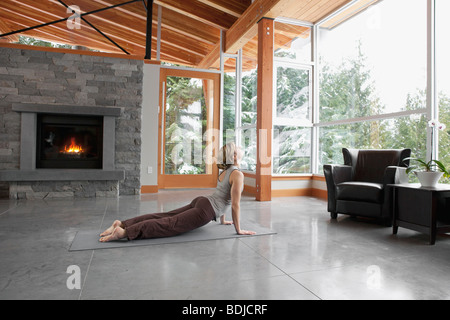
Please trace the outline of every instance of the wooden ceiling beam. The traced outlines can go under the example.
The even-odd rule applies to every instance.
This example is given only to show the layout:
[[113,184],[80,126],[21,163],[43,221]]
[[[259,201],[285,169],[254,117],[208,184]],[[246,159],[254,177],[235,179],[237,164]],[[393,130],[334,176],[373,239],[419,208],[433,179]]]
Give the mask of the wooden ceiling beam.
[[[10,28],[5,21],[5,19],[0,19],[0,34],[4,34],[9,32],[11,31]],[[4,38],[0,38],[0,41],[13,42],[18,42],[19,40],[19,35],[15,34],[16,35],[11,35]]]
[[183,52],[178,48],[168,43],[169,44],[165,44],[165,46],[164,51],[161,51],[161,57],[164,61],[168,62],[170,61],[165,60],[164,57],[170,57],[172,61],[175,60],[179,63],[184,65],[191,66],[195,66],[201,61],[202,57],[197,55]]
[[[163,7],[162,24],[162,29],[166,28],[193,39],[212,45],[214,45],[219,37],[219,33],[216,29],[197,20],[195,20],[176,12]],[[145,12],[142,4],[137,3],[128,6],[118,7],[113,9],[115,12],[116,10],[126,15],[120,17],[123,22],[127,16],[130,20],[136,17],[138,26],[140,23],[144,26],[146,22]],[[152,20],[154,24],[158,22],[157,4],[154,4]],[[115,5],[109,0],[91,0],[105,6],[110,6]],[[136,29],[136,25],[127,27],[122,25],[124,29]],[[145,33],[145,27],[142,28],[142,33]],[[141,4],[143,8],[139,8]],[[137,12],[141,9],[140,13]]]
[[200,2],[231,15],[237,18],[239,18],[246,9],[250,6],[251,2],[251,0],[242,0],[238,1],[234,0],[197,0]]
[[307,38],[309,37],[311,32],[311,28],[302,26],[298,26],[279,22],[275,22],[275,32],[276,36],[280,34],[281,34],[290,38],[297,38],[295,37]]
[[[54,10],[58,12],[54,14],[53,8],[47,8],[45,9],[41,8],[41,4],[31,5],[25,2],[17,3],[16,0],[2,2],[2,10],[0,10],[0,15],[3,10],[5,15],[11,18],[15,18],[15,14],[18,14],[18,17],[23,18],[29,17],[35,21],[37,18],[40,24],[47,23],[61,19],[70,15],[66,14],[64,16],[60,10]],[[30,27],[33,25],[29,22],[26,27]]]
[[[61,33],[55,32],[54,28],[51,30],[48,29],[51,27],[43,27],[45,28],[36,29],[28,31],[23,35],[28,36],[38,40],[48,41],[56,43],[72,45],[80,45],[79,41],[75,41],[75,38],[66,33]],[[108,43],[89,38],[83,45],[91,48],[97,50],[114,53],[122,53],[122,51],[116,47]],[[26,25],[16,22],[20,27],[26,27]]]
[[224,30],[228,30],[230,27],[236,21],[236,17],[204,4],[198,1],[193,0],[191,1],[167,0],[154,0],[154,4],[160,5],[164,7],[192,18],[200,21],[213,27]]
[[[225,34],[224,47],[224,52],[233,54],[243,47],[247,42],[254,38],[257,34],[257,22],[271,12],[275,6],[286,1],[293,1],[297,2],[300,0],[255,0]],[[220,43],[215,46],[214,51],[210,53],[200,65],[208,68],[212,65],[217,65],[217,62],[220,58],[220,49],[218,53],[217,47],[220,47]]]
[[[163,29],[167,29],[178,33],[190,38],[212,45],[216,43],[218,38],[217,34],[218,34],[217,30],[198,21],[166,8],[163,8],[163,12],[161,24]],[[145,36],[145,29],[146,17],[142,6],[142,13],[137,13],[136,8],[140,8],[137,6],[133,7],[127,6],[114,8],[114,9],[123,13],[128,17],[130,17],[138,19],[137,24],[142,24],[142,32],[137,31]],[[157,28],[158,16],[157,4],[154,3],[152,20],[154,25],[154,31]],[[91,0],[106,6],[111,6],[113,3],[103,0]],[[123,28],[126,29],[136,30],[136,25],[127,27],[122,24]],[[125,21],[123,15],[119,21]],[[121,24],[112,22],[110,23],[119,25]],[[130,10],[134,8],[134,12]],[[156,30],[152,33],[155,34]]]
[[[186,37],[175,32],[164,28],[161,32],[161,42],[162,50],[165,48],[163,47],[168,45],[179,49],[202,58],[211,50],[211,46],[205,45],[191,38]],[[157,36],[153,36],[154,39],[157,40]],[[153,27],[155,28],[158,26],[154,24]]]
[[197,66],[198,68],[209,69],[209,68],[214,69],[219,69],[220,67],[220,42],[213,47],[213,48],[203,59]]
[[[146,22],[146,17],[143,5],[142,3],[138,3],[137,2],[138,6],[142,6],[142,12],[134,12],[137,10],[132,10],[130,9],[135,7],[126,6],[113,8],[115,9],[114,10],[121,12],[130,17],[132,17],[144,22]],[[92,0],[90,1],[95,2],[101,4],[106,7],[110,7],[114,5],[114,4],[109,1],[101,0]],[[155,4],[153,10],[155,13]]]
[[235,53],[241,48],[250,40],[254,38],[257,34],[257,23],[262,17],[273,18],[287,14],[286,10],[290,10],[292,5],[301,5],[302,2],[312,2],[309,0],[255,0],[239,19],[226,33],[224,51],[228,53]]
[[[286,17],[309,22],[312,23],[316,22],[335,10],[352,0],[338,0],[334,1],[326,0],[318,0],[314,1],[308,0],[255,0],[232,26],[226,31],[224,39],[224,52],[232,54],[244,47],[246,43],[255,38],[258,32],[257,23],[263,17],[269,18]],[[217,43],[214,52],[211,52],[200,65],[207,67],[210,65],[217,65],[217,62],[220,58],[220,51],[217,55]],[[314,21],[308,20],[309,19],[314,19]]]
[[[16,0],[5,3],[3,10],[11,12],[17,22],[21,20],[28,25],[21,24],[26,27],[30,27],[29,22],[34,21],[38,25],[50,22],[55,21],[70,15],[62,8],[66,9],[61,4],[57,3],[49,7],[42,3],[33,3],[33,5],[23,2],[18,5]],[[60,23],[36,29],[31,33],[29,31],[25,34],[33,35],[41,39],[48,37],[47,40],[54,41],[57,39],[56,35],[63,39],[69,39],[68,44],[87,46],[86,42],[92,44],[92,39],[100,41],[101,45],[94,44],[94,49],[105,48],[110,52],[112,47],[103,45],[103,38],[97,35],[94,36],[95,31],[90,27],[82,23],[82,30],[71,30],[67,28],[64,21]],[[109,31],[111,31],[111,25],[114,25],[113,19],[103,19],[100,14],[89,16],[90,19],[103,22],[102,26]],[[126,41],[129,47],[139,46],[137,42],[132,42],[129,38],[120,40]],[[106,34],[111,37],[117,37],[115,32],[107,32]],[[115,24],[115,30],[123,28],[120,24]],[[47,28],[44,30],[52,30],[52,32],[41,32],[43,28]],[[100,8],[91,6],[87,9],[92,10]],[[55,36],[51,36],[53,33]]]
[[336,10],[340,8],[350,2],[352,0],[319,0],[311,1],[303,0],[299,0],[296,2],[287,3],[286,11],[285,9],[282,17],[292,18],[300,20],[307,21],[311,23],[316,23]]
[[[179,13],[163,7],[162,10],[162,28],[166,28],[179,33],[185,36],[199,41],[204,42],[210,45],[215,45],[220,38],[220,31],[215,28],[203,23],[199,21],[183,15]],[[157,22],[157,10],[153,10],[154,12],[154,16],[153,20]]]
[[[78,30],[74,31],[67,28],[64,21],[61,23],[35,29],[22,33],[25,35],[31,35],[39,39],[50,41],[61,42],[53,39],[67,39],[65,44],[76,45],[81,45],[91,47],[94,49],[100,50],[104,48],[110,48],[106,51],[112,51],[116,52],[115,47],[105,42],[106,39],[93,30],[85,26]],[[41,19],[38,13],[34,13],[32,17],[30,14],[25,15],[20,12],[5,7],[1,9],[4,15],[6,12],[9,16],[13,16],[15,23],[24,27],[25,28],[30,27],[30,22],[34,23],[36,26],[48,22]],[[82,42],[77,43],[77,39]]]

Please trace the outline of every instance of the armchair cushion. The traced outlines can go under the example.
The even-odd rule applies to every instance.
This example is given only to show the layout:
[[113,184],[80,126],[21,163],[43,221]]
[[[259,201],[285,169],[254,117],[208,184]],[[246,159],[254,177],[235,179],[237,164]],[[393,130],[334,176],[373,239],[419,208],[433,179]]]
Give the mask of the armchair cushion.
[[359,201],[368,202],[379,203],[383,200],[383,196],[384,192],[383,184],[364,182],[344,182],[336,186],[337,194],[336,196],[337,200],[344,200]]

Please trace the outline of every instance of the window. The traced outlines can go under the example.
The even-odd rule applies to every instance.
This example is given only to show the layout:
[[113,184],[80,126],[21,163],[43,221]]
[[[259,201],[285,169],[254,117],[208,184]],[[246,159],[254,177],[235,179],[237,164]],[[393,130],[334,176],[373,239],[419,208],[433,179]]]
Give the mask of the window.
[[438,157],[448,169],[450,166],[450,72],[450,48],[448,44],[448,30],[450,30],[450,22],[448,18],[450,14],[450,2],[447,0],[436,0],[436,51],[437,85],[439,116],[439,121],[446,125],[446,129],[442,131],[438,132],[439,136],[439,153]]
[[289,23],[275,22],[274,83],[274,90],[273,131],[272,160],[273,174],[296,174],[311,173],[312,154],[311,150],[312,126],[312,83],[313,75],[311,37],[311,27]]
[[276,63],[276,102],[273,117],[273,174],[286,174],[311,173],[311,135],[312,127],[311,110],[312,102],[311,87],[312,71],[311,67],[292,66],[292,64]]
[[257,137],[256,132],[257,110],[257,66],[252,59],[244,57],[242,63],[243,66],[241,80],[242,86],[240,107],[238,110],[236,125],[236,133],[238,141],[244,152],[242,161],[241,162],[241,168],[247,171],[254,172],[256,171]]
[[311,128],[288,126],[274,126],[273,141],[273,174],[292,174],[311,173]]
[[[413,156],[422,156],[426,150],[426,119],[427,59],[427,0],[395,0],[393,1],[377,1],[352,17],[339,23],[324,23],[319,26],[320,100],[319,115],[320,119],[319,128],[319,169],[326,163],[342,163],[341,147],[377,148],[406,147],[413,149]],[[346,16],[352,16],[351,12],[346,12]],[[407,8],[407,14],[401,14]]]
[[310,92],[312,87],[311,83],[312,77],[311,78],[312,68],[310,67],[303,67],[280,63],[276,63],[276,104],[274,111],[274,123],[279,124],[286,124],[291,123],[295,125],[301,124],[311,126],[311,116],[312,96]]
[[289,61],[301,63],[310,63],[312,59],[311,36],[311,27],[302,25],[297,25],[290,23],[284,23],[276,20],[274,24],[275,33],[274,37],[275,47],[274,57]]
[[[321,68],[321,121],[327,121],[391,113],[407,110],[405,103],[409,96],[426,89],[427,55],[427,38],[426,34],[427,26],[427,0],[396,0],[378,2],[352,18],[332,28],[321,27],[319,48]],[[348,106],[344,113],[340,107]],[[408,14],[401,14],[407,8]],[[414,106],[419,109],[426,106]]]
[[224,75],[223,114],[222,120],[223,136],[223,145],[230,141],[234,141],[235,137],[236,105],[237,99],[236,93],[237,87],[236,58],[230,58],[225,61],[224,67]]
[[240,53],[233,57],[228,57],[224,65],[224,91],[223,114],[223,144],[233,141],[236,141],[243,151],[243,157],[241,161],[241,169],[252,172],[256,171],[256,120],[257,98],[257,70],[252,59],[245,58],[245,61],[241,64],[244,66],[241,71],[239,60],[243,58]]

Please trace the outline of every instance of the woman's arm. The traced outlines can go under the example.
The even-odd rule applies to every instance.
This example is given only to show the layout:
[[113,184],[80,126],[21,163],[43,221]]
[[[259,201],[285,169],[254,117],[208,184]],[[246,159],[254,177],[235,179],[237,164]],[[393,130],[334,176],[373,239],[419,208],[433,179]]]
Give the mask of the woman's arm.
[[233,221],[237,234],[244,235],[254,235],[255,232],[240,229],[240,203],[244,180],[244,176],[242,172],[234,170],[230,177],[231,189],[232,213],[232,217]]

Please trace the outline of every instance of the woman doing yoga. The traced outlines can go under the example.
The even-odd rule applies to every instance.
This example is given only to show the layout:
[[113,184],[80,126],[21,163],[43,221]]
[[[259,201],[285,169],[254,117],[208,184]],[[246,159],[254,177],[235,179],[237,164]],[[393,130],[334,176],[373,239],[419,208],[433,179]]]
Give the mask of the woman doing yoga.
[[[165,237],[173,236],[190,231],[203,226],[213,220],[220,218],[221,224],[228,225],[234,224],[236,232],[241,235],[252,235],[256,233],[252,231],[242,230],[240,224],[240,204],[241,194],[243,190],[243,174],[239,170],[239,165],[242,155],[240,149],[236,147],[234,143],[229,143],[220,150],[219,155],[218,167],[224,171],[218,176],[217,186],[214,193],[208,196],[201,196],[194,199],[190,204],[166,213],[162,213],[148,214],[122,221],[117,220],[106,230],[100,234],[101,237],[99,241],[105,242],[127,238],[129,240]],[[231,206],[232,215],[232,221],[225,221],[225,210]]]

